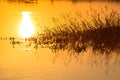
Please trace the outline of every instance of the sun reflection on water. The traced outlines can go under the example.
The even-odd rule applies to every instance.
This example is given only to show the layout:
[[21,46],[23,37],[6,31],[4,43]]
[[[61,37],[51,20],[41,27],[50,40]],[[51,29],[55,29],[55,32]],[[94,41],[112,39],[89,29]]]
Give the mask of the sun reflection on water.
[[22,38],[28,38],[34,35],[34,26],[31,19],[31,12],[23,11],[22,14],[23,18],[22,19],[21,25],[20,23],[19,33]]

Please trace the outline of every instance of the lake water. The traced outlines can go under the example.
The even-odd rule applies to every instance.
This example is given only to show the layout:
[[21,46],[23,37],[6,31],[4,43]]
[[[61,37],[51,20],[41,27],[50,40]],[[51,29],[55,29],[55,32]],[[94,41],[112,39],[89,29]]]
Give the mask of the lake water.
[[[0,80],[94,80],[119,80],[120,78],[120,65],[119,56],[115,55],[112,55],[112,59],[106,59],[105,55],[103,55],[95,56],[91,55],[89,51],[76,57],[74,55],[72,56],[68,55],[65,51],[60,51],[56,53],[53,53],[50,49],[46,48],[41,48],[37,49],[31,48],[31,50],[27,51],[24,49],[26,48],[24,45],[20,46],[18,45],[14,48],[13,49],[8,40],[0,40]],[[45,25],[46,26],[51,26],[52,24],[52,17],[58,17],[62,14],[66,13],[70,13],[74,15],[77,11],[81,12],[83,16],[85,16],[87,11],[91,8],[94,8],[99,11],[101,8],[108,7],[108,12],[109,14],[109,10],[113,9],[114,10],[120,11],[120,3],[118,2],[82,2],[62,1],[43,1],[39,0],[33,3],[22,2],[9,0],[0,0],[0,37],[9,37],[11,36],[20,38],[19,31],[19,29],[22,22],[24,23],[22,12],[28,12],[32,13],[29,16],[34,27],[34,30],[37,34],[37,32],[41,32]]]

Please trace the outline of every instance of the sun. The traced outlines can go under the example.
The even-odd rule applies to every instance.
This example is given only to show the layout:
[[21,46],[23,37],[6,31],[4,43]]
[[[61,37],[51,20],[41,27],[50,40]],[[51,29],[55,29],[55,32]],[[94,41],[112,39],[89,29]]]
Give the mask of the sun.
[[31,18],[30,14],[31,16],[31,12],[27,12],[25,11],[23,12],[22,13],[23,18],[21,24],[20,23],[19,33],[22,38],[28,38],[32,36],[33,36],[34,32],[34,28]]

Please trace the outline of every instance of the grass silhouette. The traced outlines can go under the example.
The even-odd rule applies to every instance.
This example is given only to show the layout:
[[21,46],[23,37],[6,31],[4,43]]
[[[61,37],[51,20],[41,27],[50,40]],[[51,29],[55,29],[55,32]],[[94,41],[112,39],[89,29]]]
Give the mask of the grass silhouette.
[[[79,54],[79,53],[87,51],[88,48],[92,48],[92,50],[95,54],[95,52],[99,52],[103,54],[109,54],[112,52],[120,53],[120,15],[117,11],[111,10],[111,12],[109,13],[105,13],[105,10],[101,11],[101,13],[96,11],[95,9],[92,9],[89,13],[88,15],[90,16],[89,18],[85,18],[81,16],[80,12],[77,13],[74,17],[67,13],[62,15],[60,18],[52,18],[54,25],[52,28],[48,27],[44,29],[43,34],[37,34],[36,37],[27,38],[23,41],[27,42],[27,43],[26,47],[31,46],[31,44],[34,44],[34,48],[36,48],[36,50],[39,46],[43,48],[46,47],[51,49],[56,52],[56,51],[63,50],[74,51],[74,52]],[[23,42],[16,40],[12,38],[11,40],[10,38],[12,46],[13,45],[18,44],[23,44]]]
[[[52,44],[53,43],[55,44],[51,46],[52,49],[61,50],[70,49],[68,50],[73,50],[78,53],[82,52],[83,51],[87,51],[85,50],[89,47],[92,47],[93,51],[100,51],[102,53],[109,53],[115,51],[119,52],[120,50],[120,16],[118,12],[112,10],[109,14],[107,12],[107,14],[103,12],[104,13],[95,13],[94,11],[90,14],[91,16],[91,20],[87,20],[82,17],[79,15],[78,14],[77,18],[73,18],[69,17],[72,15],[67,14],[63,15],[64,22],[57,20],[59,19],[53,18],[53,22],[55,23],[55,27],[51,29],[45,29],[45,33],[49,33],[50,36],[52,36],[52,38],[49,38]],[[80,19],[82,20],[77,20]]]

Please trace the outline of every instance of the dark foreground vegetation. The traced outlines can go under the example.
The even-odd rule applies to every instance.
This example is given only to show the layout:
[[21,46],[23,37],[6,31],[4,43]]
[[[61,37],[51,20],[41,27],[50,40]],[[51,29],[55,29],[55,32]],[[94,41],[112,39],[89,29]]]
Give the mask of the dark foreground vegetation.
[[[80,16],[82,15],[78,14],[77,13],[76,17],[70,17],[70,15],[68,14],[63,15],[63,23],[61,20],[54,18],[53,19],[54,24],[55,22],[55,27],[50,29],[49,28],[45,29],[45,33],[49,33],[49,35],[50,37],[47,39],[52,42],[50,43],[54,43],[54,45],[51,45],[51,48],[57,50],[63,50],[67,49],[69,50],[73,50],[78,53],[83,52],[81,51],[86,51],[90,46],[94,52],[98,51],[102,53],[106,53],[108,54],[112,52],[116,52],[119,53],[120,51],[120,16],[117,12],[112,10],[110,13],[100,12],[102,13],[97,13],[96,10],[92,10],[92,13],[89,14],[90,18],[90,20],[88,20]],[[53,38],[50,38],[51,36]]]
[[119,53],[120,51],[120,15],[117,11],[113,11],[113,9],[110,13],[106,13],[105,10],[100,13],[93,9],[93,10],[90,11],[87,18],[82,17],[79,11],[75,16],[71,16],[71,14],[65,13],[67,14],[63,14],[60,18],[53,18],[53,20],[54,26],[50,28],[50,27],[45,28],[43,32],[44,33],[39,33],[34,37],[18,40],[13,37],[10,37],[9,40],[10,40],[13,47],[17,44],[26,44],[26,47],[31,47],[29,46],[34,45],[34,49],[35,47],[36,49],[40,47],[44,48],[45,47],[49,48],[56,52],[56,51],[63,50],[73,51],[74,52],[79,53],[87,51],[88,48],[91,48],[94,53],[99,52],[103,54],[109,54],[113,52]]

